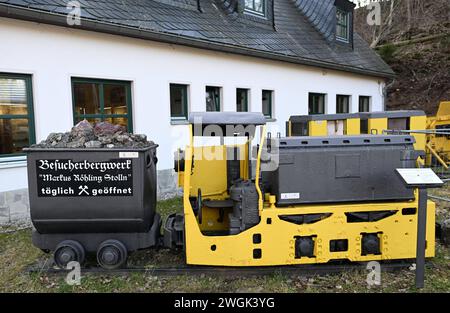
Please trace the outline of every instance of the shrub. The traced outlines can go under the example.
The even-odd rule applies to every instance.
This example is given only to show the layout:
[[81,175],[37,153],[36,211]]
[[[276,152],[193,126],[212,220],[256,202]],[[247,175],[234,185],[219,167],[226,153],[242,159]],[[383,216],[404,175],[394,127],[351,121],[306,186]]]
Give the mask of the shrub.
[[385,62],[389,63],[394,59],[394,55],[397,49],[394,45],[390,44],[389,44],[382,46],[378,51],[379,55],[382,57]]

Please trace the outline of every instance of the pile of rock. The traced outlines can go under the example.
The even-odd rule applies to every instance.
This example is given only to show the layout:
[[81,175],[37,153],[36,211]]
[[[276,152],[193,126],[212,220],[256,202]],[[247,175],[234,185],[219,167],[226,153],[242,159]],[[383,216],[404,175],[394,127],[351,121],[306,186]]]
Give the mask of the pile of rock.
[[74,126],[70,132],[62,133],[52,133],[43,141],[38,144],[32,146],[32,148],[115,148],[144,148],[153,145],[153,142],[147,140],[146,135],[127,133],[124,127],[119,125],[115,125],[107,122],[102,122],[92,125],[86,120],[84,120]]

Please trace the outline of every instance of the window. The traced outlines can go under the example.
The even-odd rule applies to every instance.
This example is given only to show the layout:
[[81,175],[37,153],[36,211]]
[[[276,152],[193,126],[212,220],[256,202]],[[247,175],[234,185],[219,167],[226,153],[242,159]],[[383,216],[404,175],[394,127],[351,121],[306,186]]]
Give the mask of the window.
[[22,149],[30,146],[35,143],[34,122],[31,76],[27,75],[5,74],[0,74],[0,156],[13,156],[22,154]]
[[207,86],[206,89],[206,111],[209,112],[220,112],[221,110],[221,88],[219,87],[215,87]]
[[337,39],[342,41],[347,42],[349,41],[349,22],[350,18],[349,17],[349,13],[341,9],[337,8],[337,16],[336,33],[336,37]]
[[406,118],[388,118],[388,130],[410,130],[410,118],[404,117]]
[[170,100],[171,120],[188,120],[188,85],[176,84],[170,84]]
[[270,119],[273,118],[273,91],[269,90],[263,90],[262,93],[262,111],[265,117]]
[[248,108],[249,90],[247,89],[242,89],[238,88],[236,92],[237,107],[236,110],[238,112],[248,112]]
[[368,119],[361,119],[360,122],[360,134],[368,134]]
[[324,114],[325,114],[325,100],[326,94],[316,93],[310,93],[309,96],[309,115]]
[[266,0],[245,0],[245,11],[251,13],[257,14],[265,16],[266,8]]
[[371,97],[367,96],[360,96],[359,99],[359,112],[370,112],[370,107]]
[[290,136],[308,136],[309,131],[307,122],[292,122],[291,125],[291,132]]
[[74,122],[75,124],[84,119],[92,123],[104,121],[114,124],[118,124],[124,126],[129,132],[133,132],[132,125],[131,98],[131,83],[129,82],[106,80],[101,80],[73,78],[72,84],[74,115]]
[[350,101],[350,96],[346,95],[337,95],[336,102],[336,113],[349,113]]

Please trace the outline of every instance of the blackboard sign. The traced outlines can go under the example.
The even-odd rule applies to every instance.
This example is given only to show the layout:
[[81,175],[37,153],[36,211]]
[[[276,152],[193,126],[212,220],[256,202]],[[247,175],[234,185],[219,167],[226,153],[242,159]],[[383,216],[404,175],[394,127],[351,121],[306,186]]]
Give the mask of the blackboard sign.
[[70,159],[41,159],[36,161],[37,181],[38,197],[104,197],[133,196],[132,159],[112,159],[108,161],[85,161],[75,162]]

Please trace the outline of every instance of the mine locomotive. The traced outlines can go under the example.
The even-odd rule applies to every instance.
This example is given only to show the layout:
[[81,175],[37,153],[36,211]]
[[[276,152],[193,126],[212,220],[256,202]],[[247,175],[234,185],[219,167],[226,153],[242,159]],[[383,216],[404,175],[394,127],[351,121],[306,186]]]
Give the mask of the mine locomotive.
[[[28,149],[29,189],[34,245],[44,250],[53,252],[56,264],[63,268],[71,261],[83,261],[87,253],[96,253],[99,265],[107,269],[124,266],[128,253],[140,249],[163,247],[184,250],[187,264],[222,266],[268,266],[325,263],[335,260],[363,261],[412,259],[416,257],[418,195],[416,190],[406,188],[394,170],[401,168],[416,168],[421,152],[415,149],[415,138],[408,135],[365,135],[298,137],[271,136],[266,130],[266,118],[260,113],[191,113],[189,120],[190,143],[175,153],[175,170],[178,174],[178,185],[183,188],[183,213],[172,213],[163,223],[156,209],[156,145],[140,149]],[[435,204],[427,201],[426,257],[433,257],[435,248]],[[47,174],[72,176],[78,174],[97,176],[109,175],[124,178],[119,181],[88,181],[82,182],[45,180]],[[56,161],[65,166],[53,171],[40,167],[43,161],[49,164]],[[54,197],[46,193],[47,188],[61,191],[61,195]]]

